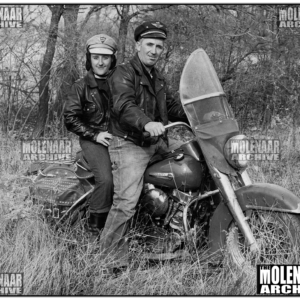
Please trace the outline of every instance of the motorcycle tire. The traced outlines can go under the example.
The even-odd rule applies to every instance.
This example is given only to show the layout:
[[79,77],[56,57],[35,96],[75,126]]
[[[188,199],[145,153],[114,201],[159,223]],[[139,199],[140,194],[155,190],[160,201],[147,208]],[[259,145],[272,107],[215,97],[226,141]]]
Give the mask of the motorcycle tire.
[[235,265],[242,267],[247,263],[253,266],[259,264],[298,264],[300,261],[300,218],[298,215],[268,211],[248,211],[246,215],[250,218],[248,221],[253,233],[259,247],[259,252],[255,254],[251,253],[242,234],[234,222],[229,226],[229,233],[227,239],[227,247],[229,255]]
[[56,229],[64,229],[64,230],[73,228],[73,229],[77,226],[83,225],[82,226],[84,227],[87,220],[88,205],[88,201],[86,201],[77,207],[71,212],[69,214],[62,222],[60,222],[56,225]]

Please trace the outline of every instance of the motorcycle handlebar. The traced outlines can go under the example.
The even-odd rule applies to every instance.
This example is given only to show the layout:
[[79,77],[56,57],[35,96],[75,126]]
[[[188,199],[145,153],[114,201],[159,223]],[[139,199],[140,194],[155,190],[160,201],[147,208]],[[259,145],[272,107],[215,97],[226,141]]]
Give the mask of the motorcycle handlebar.
[[[193,129],[187,124],[183,122],[175,122],[164,126],[165,129],[167,129],[178,126],[184,126],[189,129],[192,133],[194,133]],[[144,132],[143,133],[143,137],[146,138],[150,138],[150,133],[146,131]]]
[[143,138],[145,139],[150,138],[150,133],[146,131],[144,132],[143,133]]

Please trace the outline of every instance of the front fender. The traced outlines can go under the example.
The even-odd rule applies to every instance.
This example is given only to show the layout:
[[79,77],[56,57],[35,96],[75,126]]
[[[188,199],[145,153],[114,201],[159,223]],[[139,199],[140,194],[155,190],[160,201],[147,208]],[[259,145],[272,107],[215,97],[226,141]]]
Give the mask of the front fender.
[[252,209],[259,209],[276,211],[300,214],[300,199],[294,194],[288,190],[280,186],[274,184],[264,183],[257,183],[248,186],[244,186],[235,191],[238,200],[243,210]]
[[[266,210],[291,213],[300,214],[300,199],[290,191],[284,188],[274,184],[264,183],[256,183],[248,186],[244,186],[235,191],[238,201],[243,211],[251,209],[262,210]],[[229,226],[233,219],[232,216],[224,202],[221,202],[215,211],[210,221],[209,238],[210,253],[216,253],[226,245],[226,236]]]

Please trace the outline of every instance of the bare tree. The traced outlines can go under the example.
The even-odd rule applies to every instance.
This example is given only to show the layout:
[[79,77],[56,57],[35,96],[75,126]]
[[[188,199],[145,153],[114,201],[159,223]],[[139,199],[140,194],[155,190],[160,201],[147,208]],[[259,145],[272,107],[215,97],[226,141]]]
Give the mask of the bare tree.
[[80,5],[75,4],[71,5],[66,5],[63,13],[64,23],[64,34],[63,43],[64,53],[63,57],[64,61],[59,73],[60,87],[56,101],[54,105],[53,109],[59,117],[62,113],[63,104],[69,92],[72,85],[79,77],[77,66],[77,48],[78,42],[77,35],[78,37],[77,24],[77,19]]
[[44,54],[44,58],[41,70],[41,79],[39,87],[39,98],[38,115],[36,125],[34,130],[32,136],[36,138],[41,136],[44,132],[44,128],[47,118],[48,113],[49,91],[49,85],[50,73],[54,55],[55,51],[56,44],[58,32],[58,24],[63,13],[64,9],[64,5],[48,5],[48,6],[52,13],[50,26],[45,55]]

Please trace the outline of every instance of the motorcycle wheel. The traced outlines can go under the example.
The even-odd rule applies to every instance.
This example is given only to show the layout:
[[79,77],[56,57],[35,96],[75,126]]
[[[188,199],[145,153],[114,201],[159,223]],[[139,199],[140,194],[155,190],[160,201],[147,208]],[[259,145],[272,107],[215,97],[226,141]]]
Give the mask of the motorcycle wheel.
[[67,229],[74,228],[78,226],[83,225],[84,226],[87,219],[88,205],[87,201],[86,201],[77,207],[71,212],[69,214],[63,221],[56,225],[56,229],[60,229],[59,228],[63,229]]
[[245,239],[234,222],[230,226],[227,241],[227,248],[230,256],[236,266],[242,266],[246,263],[250,263],[251,265],[262,264],[292,264],[299,263],[300,243],[300,221],[299,216],[291,214],[266,211],[248,211],[246,215],[250,218],[248,221],[259,247],[259,252],[255,254],[251,253],[249,248],[246,244]]

